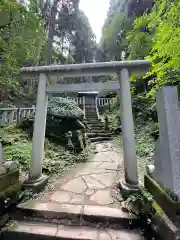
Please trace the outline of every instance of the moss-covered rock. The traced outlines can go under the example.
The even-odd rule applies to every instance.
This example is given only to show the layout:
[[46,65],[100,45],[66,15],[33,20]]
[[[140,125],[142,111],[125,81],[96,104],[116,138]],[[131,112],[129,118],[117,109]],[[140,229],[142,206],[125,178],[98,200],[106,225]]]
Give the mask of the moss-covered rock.
[[[74,101],[59,97],[55,97],[50,100],[48,104],[47,112],[46,131],[46,135],[49,136],[54,136],[58,137],[63,135],[69,131],[73,131],[80,130],[85,128],[84,124],[80,121],[83,119],[83,113],[82,111]],[[23,120],[20,126],[23,130],[27,130],[32,134],[34,118],[34,116],[30,116],[30,117]]]
[[58,116],[56,117],[61,117],[78,118],[78,119],[81,118],[83,116],[83,112],[82,111],[74,101],[64,98],[59,97],[55,97],[51,99],[48,104],[47,113],[49,115]]

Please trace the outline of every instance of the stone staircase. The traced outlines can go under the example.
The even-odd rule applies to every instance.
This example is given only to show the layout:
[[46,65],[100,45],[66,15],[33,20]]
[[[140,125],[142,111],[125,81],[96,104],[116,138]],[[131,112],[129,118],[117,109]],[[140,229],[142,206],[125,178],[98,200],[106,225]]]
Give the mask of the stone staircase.
[[15,220],[9,225],[7,229],[3,231],[0,237],[1,240],[7,240],[11,239],[16,240],[48,240],[52,239],[69,240],[137,240],[144,239],[141,234],[141,231],[139,227],[139,221],[135,216],[116,208],[105,207],[88,205],[84,206],[72,204],[63,204],[52,202],[47,202],[49,203],[32,201],[18,206],[14,215]]
[[87,135],[91,142],[95,142],[106,141],[112,140],[111,134],[107,133],[105,133],[104,127],[103,123],[99,120],[96,112],[95,111],[93,112],[86,112],[86,120],[89,127],[90,131]]

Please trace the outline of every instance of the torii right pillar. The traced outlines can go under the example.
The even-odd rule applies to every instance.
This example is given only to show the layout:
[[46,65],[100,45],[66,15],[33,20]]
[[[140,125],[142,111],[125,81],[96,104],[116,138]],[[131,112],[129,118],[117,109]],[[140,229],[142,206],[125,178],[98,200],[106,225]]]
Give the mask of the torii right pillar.
[[119,75],[120,81],[120,97],[121,115],[121,119],[123,138],[124,163],[125,178],[122,180],[120,180],[120,187],[123,195],[124,194],[128,194],[139,190],[138,177],[137,165],[136,152],[135,138],[134,133],[134,129],[133,118],[132,109],[131,94],[130,90],[129,73],[127,69],[122,69]]

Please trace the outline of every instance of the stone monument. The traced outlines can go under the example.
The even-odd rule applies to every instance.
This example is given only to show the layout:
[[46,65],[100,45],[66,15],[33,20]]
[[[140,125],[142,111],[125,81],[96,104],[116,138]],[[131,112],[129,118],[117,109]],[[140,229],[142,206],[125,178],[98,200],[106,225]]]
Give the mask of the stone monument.
[[70,131],[66,134],[67,142],[67,148],[70,152],[74,153],[74,146],[72,142],[72,132]]
[[172,86],[166,86],[158,90],[157,95],[156,101],[158,117],[159,125],[159,136],[156,141],[155,146],[154,165],[147,166],[147,174],[145,177],[145,187],[155,198],[157,202],[169,216],[174,217],[180,214],[180,201],[179,203],[180,195],[180,109],[178,99],[177,88]]

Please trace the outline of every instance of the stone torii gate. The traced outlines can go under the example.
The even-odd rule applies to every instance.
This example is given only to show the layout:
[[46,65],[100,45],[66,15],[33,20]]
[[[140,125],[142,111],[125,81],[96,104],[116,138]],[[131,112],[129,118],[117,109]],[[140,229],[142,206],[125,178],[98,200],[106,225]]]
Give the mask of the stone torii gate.
[[[130,87],[129,78],[131,73],[146,72],[150,66],[150,62],[145,60],[138,60],[134,61],[104,62],[79,64],[61,65],[40,66],[34,67],[27,67],[21,68],[21,74],[28,75],[38,76],[39,80],[37,97],[32,146],[32,157],[29,172],[29,177],[24,184],[25,187],[38,187],[45,184],[47,181],[47,177],[42,174],[43,157],[46,122],[47,107],[48,99],[48,94],[67,92],[75,92],[116,90],[120,90],[121,119],[122,125],[123,141],[124,159],[125,179],[121,182],[121,186],[126,190],[137,190],[139,186],[138,181],[137,165],[135,143],[132,110]],[[113,74],[117,74],[120,81],[116,82],[81,83],[59,84],[49,85],[48,80],[50,77],[56,75],[66,77],[91,76],[110,75]]]

